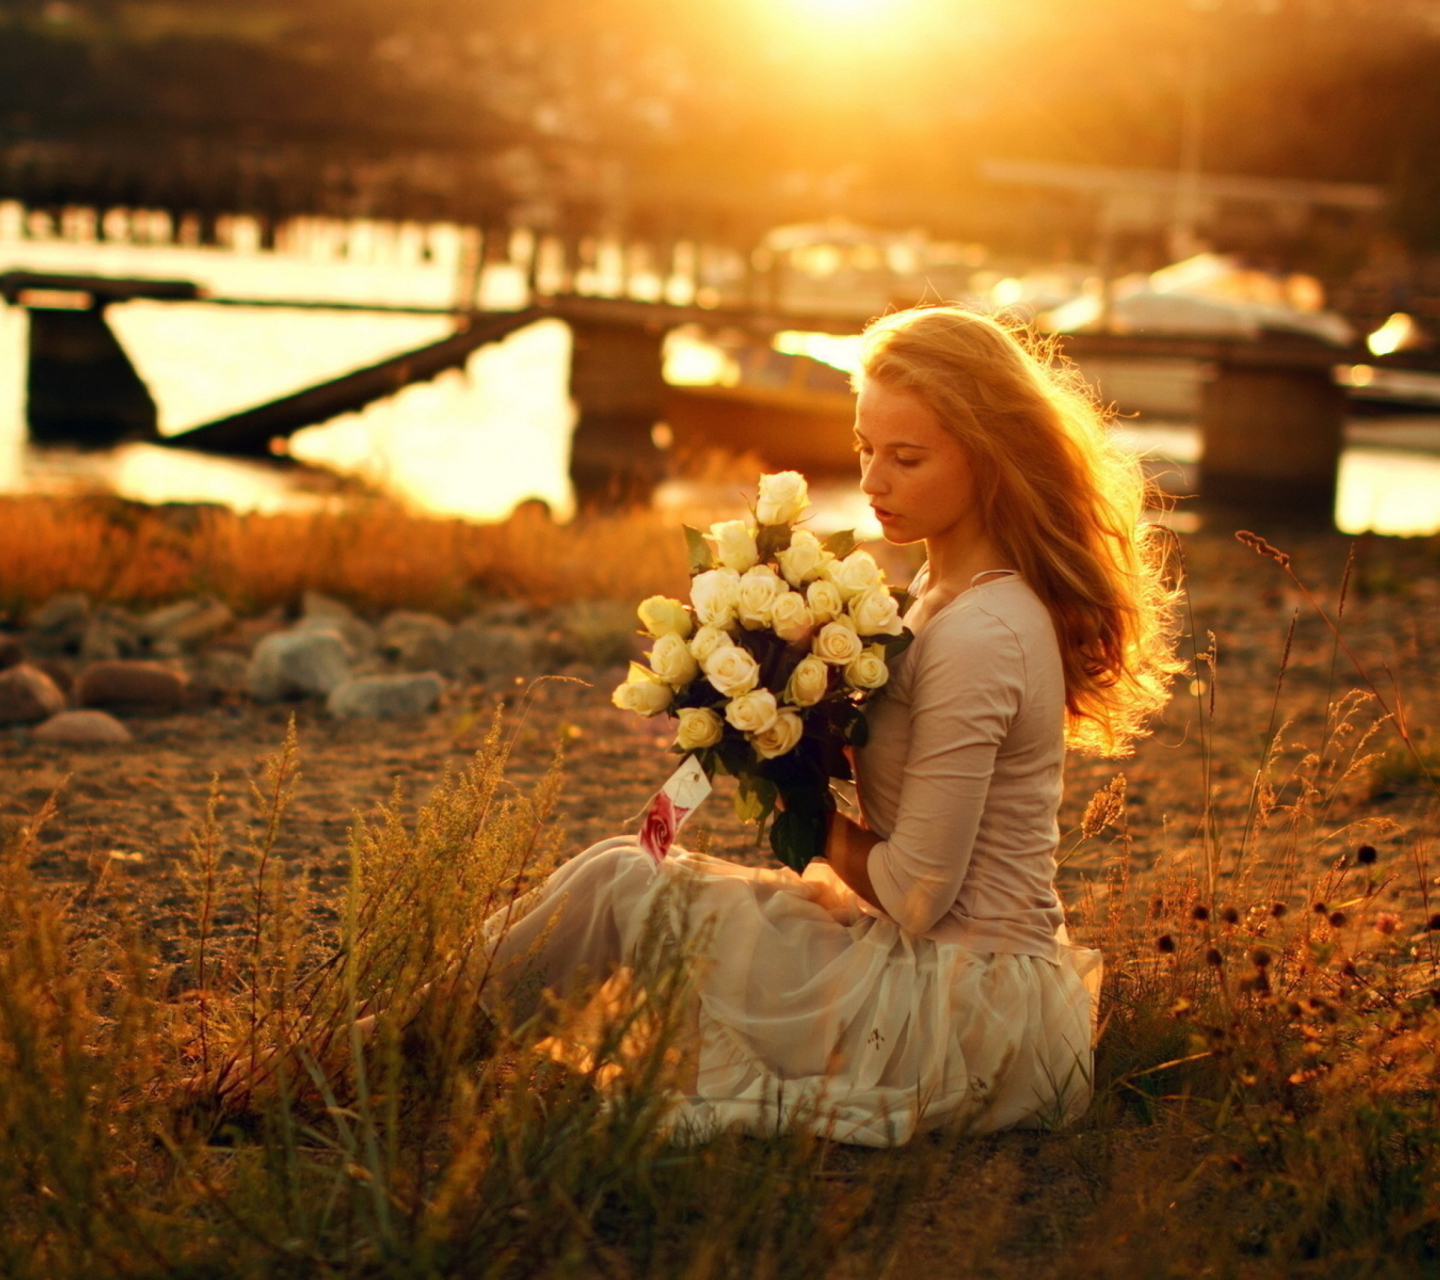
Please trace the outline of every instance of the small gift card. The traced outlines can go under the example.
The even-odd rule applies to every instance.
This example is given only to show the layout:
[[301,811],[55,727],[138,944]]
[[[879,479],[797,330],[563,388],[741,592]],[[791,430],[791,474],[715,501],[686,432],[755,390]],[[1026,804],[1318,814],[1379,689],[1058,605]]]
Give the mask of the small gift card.
[[694,755],[689,755],[656,794],[647,808],[638,839],[641,848],[651,857],[657,868],[667,855],[680,828],[689,816],[705,800],[712,788],[710,780]]

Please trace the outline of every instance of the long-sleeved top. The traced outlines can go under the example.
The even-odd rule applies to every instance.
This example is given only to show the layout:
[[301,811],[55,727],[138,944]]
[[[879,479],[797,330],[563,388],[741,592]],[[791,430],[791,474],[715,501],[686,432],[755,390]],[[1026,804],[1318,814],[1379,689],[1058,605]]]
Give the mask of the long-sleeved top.
[[[886,692],[869,709],[870,740],[857,754],[857,794],[866,824],[883,839],[869,852],[868,873],[884,913],[907,932],[962,944],[976,951],[1027,955],[1056,960],[1063,912],[1053,884],[1063,770],[1065,697],[1058,641],[1047,609],[1024,580],[1013,574],[975,584],[929,618],[908,650],[896,660]],[[924,591],[924,571],[914,590]]]

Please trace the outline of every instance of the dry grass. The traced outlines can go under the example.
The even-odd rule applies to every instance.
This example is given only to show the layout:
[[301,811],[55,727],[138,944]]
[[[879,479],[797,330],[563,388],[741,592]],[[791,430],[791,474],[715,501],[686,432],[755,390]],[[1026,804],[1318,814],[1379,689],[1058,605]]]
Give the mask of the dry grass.
[[556,525],[538,506],[523,507],[508,521],[490,526],[417,517],[386,503],[353,503],[330,514],[243,516],[218,508],[155,509],[93,497],[89,499],[0,499],[0,610],[21,616],[59,591],[84,591],[95,600],[128,606],[160,603],[195,593],[212,594],[242,614],[293,603],[307,590],[319,590],[367,611],[406,607],[457,615],[486,597],[523,598],[545,605],[580,599],[626,599],[682,590],[687,577],[683,541],[673,526],[646,512],[581,517],[569,525]]

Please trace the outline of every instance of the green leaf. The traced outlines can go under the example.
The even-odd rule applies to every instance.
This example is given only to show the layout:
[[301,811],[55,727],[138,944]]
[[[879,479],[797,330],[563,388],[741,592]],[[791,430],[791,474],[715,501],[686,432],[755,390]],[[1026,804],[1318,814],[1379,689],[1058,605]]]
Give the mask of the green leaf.
[[893,660],[906,650],[914,642],[915,634],[907,629],[895,636],[887,636],[883,635],[870,638],[873,643],[877,643],[882,647],[887,663]]
[[810,861],[823,856],[828,832],[829,816],[836,806],[828,786],[821,785],[785,791],[785,809],[776,817],[770,832],[771,848],[777,859],[801,875]]
[[869,727],[868,720],[863,712],[859,712],[847,727],[845,733],[846,740],[853,746],[857,748],[863,748],[869,741]]
[[685,524],[684,529],[691,576],[695,575],[715,567],[715,561],[709,545],[700,531]]
[[857,545],[853,529],[836,532],[822,542],[822,548],[841,558],[848,556]]
[[756,538],[757,550],[762,561],[774,560],[778,553],[789,548],[792,538],[792,530],[788,524],[776,524],[759,527]]
[[734,803],[737,817],[742,821],[755,821],[763,825],[765,819],[774,811],[779,792],[775,785],[767,779],[750,774],[740,777]]

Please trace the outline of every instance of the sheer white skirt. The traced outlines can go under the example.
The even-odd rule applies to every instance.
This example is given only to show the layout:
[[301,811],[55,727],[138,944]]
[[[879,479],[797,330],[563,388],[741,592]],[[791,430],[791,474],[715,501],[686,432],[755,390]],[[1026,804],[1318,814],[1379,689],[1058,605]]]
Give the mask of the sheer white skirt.
[[[492,993],[516,993],[542,984],[562,996],[576,997],[584,984],[626,985],[649,920],[664,938],[700,938],[703,950],[695,973],[689,1062],[674,1090],[667,1123],[676,1136],[702,1138],[724,1128],[763,1134],[796,1122],[846,1142],[875,1146],[902,1144],[920,1129],[949,1124],[975,1132],[1060,1125],[1081,1115],[1090,1100],[1095,997],[1100,979],[1100,953],[1064,945],[1059,964],[1035,957],[986,953],[905,933],[890,921],[859,913],[854,896],[824,863],[812,864],[804,879],[785,869],[759,870],[676,849],[658,872],[629,836],[599,843],[571,860],[522,901],[511,917],[494,916],[485,927]],[[558,1058],[584,1061],[585,1045],[546,1043]]]

